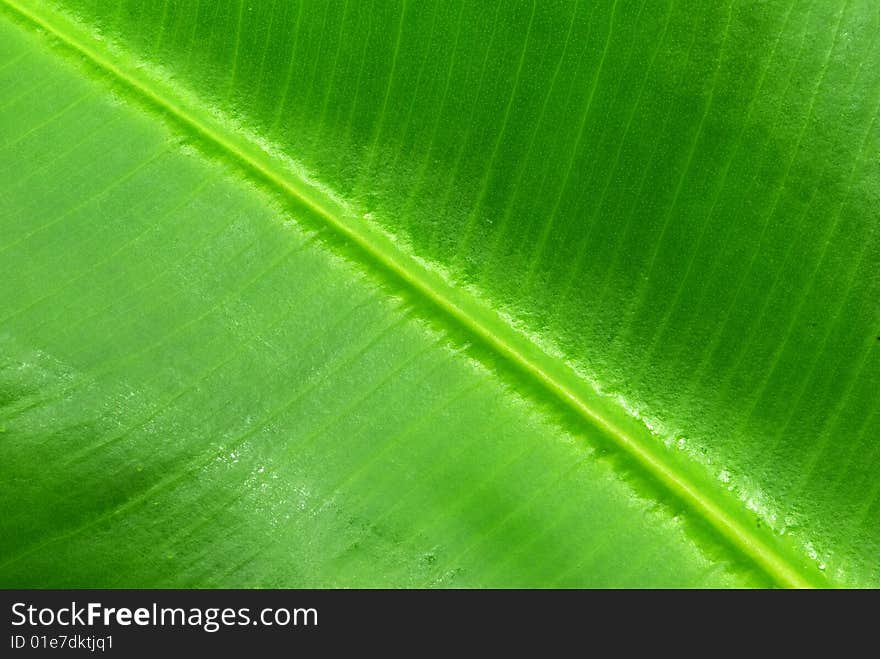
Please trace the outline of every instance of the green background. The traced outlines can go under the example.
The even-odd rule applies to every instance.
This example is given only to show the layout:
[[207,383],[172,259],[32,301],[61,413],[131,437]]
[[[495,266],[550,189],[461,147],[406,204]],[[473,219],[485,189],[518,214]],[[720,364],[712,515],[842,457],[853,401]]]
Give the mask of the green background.
[[75,40],[122,63],[114,73],[88,62],[58,34],[4,6],[0,55],[3,397],[3,523],[0,576],[4,585],[762,585],[773,581],[745,549],[587,422],[570,419],[543,384],[505,364],[510,356],[471,347],[472,336],[326,227],[322,218],[230,161],[230,150],[190,130],[141,92],[178,95],[230,134],[273,149],[273,167],[333,198],[354,220],[391,236],[402,257],[436,274],[538,348],[549,369],[572,369],[606,412],[642,419],[641,442],[814,584],[880,585],[880,451],[878,425],[880,135],[875,121],[880,101],[880,9],[872,2],[454,2],[80,2],[34,5],[36,17],[76,16]]

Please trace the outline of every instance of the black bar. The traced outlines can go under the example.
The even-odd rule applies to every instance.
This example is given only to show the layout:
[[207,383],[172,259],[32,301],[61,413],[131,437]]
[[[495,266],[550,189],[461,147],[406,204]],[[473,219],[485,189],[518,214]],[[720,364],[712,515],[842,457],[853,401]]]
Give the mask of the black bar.
[[[515,648],[526,642],[545,644],[545,648],[562,643],[579,645],[588,655],[605,656],[593,646],[597,638],[623,648],[643,640],[660,645],[675,638],[687,640],[695,631],[731,641],[745,633],[750,637],[762,630],[778,631],[786,612],[800,617],[799,630],[810,624],[811,615],[827,629],[831,602],[827,594],[788,592],[583,591],[413,590],[3,590],[2,597],[7,634],[0,647],[0,657],[69,656],[73,650],[99,655],[205,656],[212,652],[239,654],[270,651],[271,656],[293,656],[303,649],[320,651],[322,655],[357,647],[374,650],[410,648],[414,657],[431,650],[462,648],[468,639],[478,638],[497,647]],[[414,637],[424,647],[412,647]],[[90,602],[96,617],[89,618]]]

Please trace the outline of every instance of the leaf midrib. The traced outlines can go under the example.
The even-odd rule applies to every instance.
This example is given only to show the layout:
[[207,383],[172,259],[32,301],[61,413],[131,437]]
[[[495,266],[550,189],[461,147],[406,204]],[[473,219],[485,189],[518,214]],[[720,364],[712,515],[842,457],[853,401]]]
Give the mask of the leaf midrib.
[[781,586],[808,587],[824,584],[726,509],[728,498],[708,481],[701,483],[681,472],[644,427],[627,424],[624,411],[597,392],[560,359],[553,357],[475,296],[453,285],[401,249],[390,236],[355,215],[341,200],[291,170],[265,146],[216,115],[187,93],[152,77],[127,57],[108,50],[82,27],[59,14],[39,13],[14,0],[2,0],[6,8],[32,28],[41,28],[135,95],[138,99],[172,118],[179,126],[201,138],[256,177],[306,209],[356,247],[365,266],[385,274],[441,313],[442,318],[452,326],[463,330],[546,393],[557,404],[572,412],[623,451],[650,477],[714,529],[727,544]]

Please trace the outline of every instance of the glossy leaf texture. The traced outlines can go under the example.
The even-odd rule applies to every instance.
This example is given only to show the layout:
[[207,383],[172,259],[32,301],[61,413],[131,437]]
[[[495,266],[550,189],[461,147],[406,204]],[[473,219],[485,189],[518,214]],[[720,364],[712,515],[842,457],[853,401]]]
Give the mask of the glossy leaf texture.
[[4,0],[0,14],[0,343],[0,475],[0,584],[31,586],[880,586],[880,438],[878,432],[880,145],[880,8],[869,0],[692,3],[637,0],[542,2],[128,2]]

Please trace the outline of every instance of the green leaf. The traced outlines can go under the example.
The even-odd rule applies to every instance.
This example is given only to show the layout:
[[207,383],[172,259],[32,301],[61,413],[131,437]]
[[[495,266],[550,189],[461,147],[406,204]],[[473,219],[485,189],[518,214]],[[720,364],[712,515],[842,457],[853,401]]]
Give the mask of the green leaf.
[[0,585],[8,587],[597,586],[880,586],[880,509],[878,208],[880,204],[880,9],[869,0],[702,3],[602,0],[598,2],[130,2],[1,0],[0,13]]

